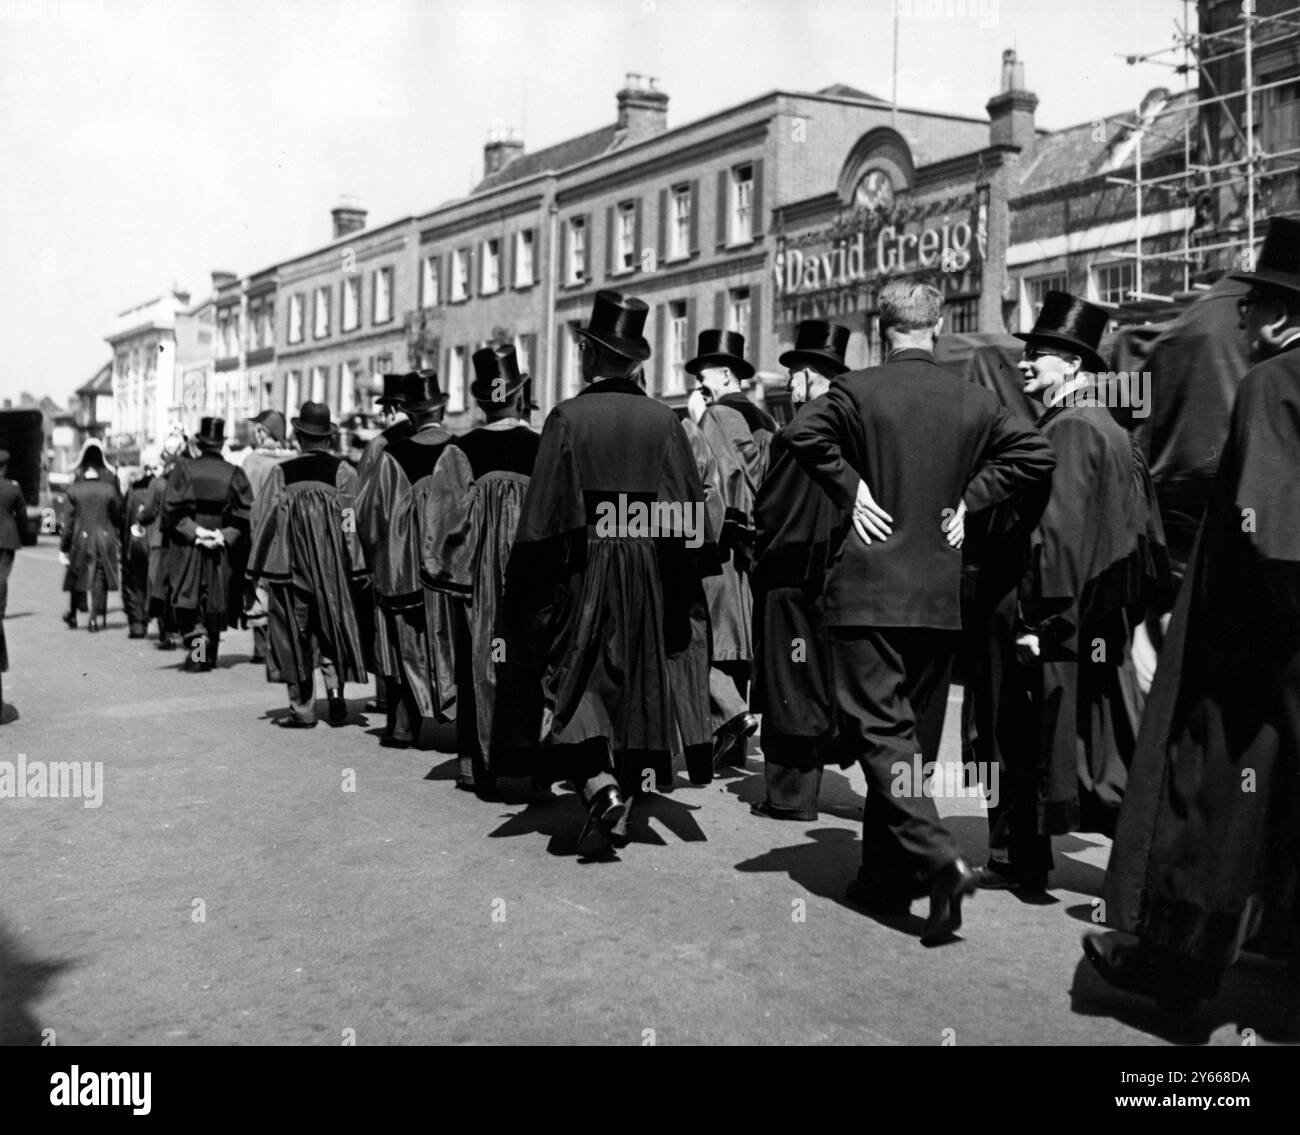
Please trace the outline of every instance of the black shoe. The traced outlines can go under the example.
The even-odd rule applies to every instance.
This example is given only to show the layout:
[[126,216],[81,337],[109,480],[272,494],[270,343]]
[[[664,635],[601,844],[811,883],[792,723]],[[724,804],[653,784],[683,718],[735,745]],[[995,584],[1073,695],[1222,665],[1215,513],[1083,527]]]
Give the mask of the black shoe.
[[405,738],[398,737],[391,735],[386,735],[381,738],[379,743],[381,747],[393,749],[409,749],[413,747],[415,743],[415,737]]
[[314,720],[310,721],[305,721],[294,716],[290,715],[289,717],[278,719],[275,724],[280,728],[291,729],[314,729],[318,723]]
[[887,886],[879,882],[869,882],[857,877],[846,888],[846,897],[852,904],[878,914],[889,916],[902,916],[909,913],[912,900],[909,896],[895,887]]
[[147,630],[138,626],[132,626],[129,631],[128,636],[129,639],[142,639],[147,637]]
[[1178,979],[1177,970],[1164,953],[1137,940],[1127,941],[1117,933],[1107,934],[1093,931],[1084,935],[1083,946],[1085,955],[1101,977],[1115,988],[1155,999],[1158,1005],[1167,1012],[1179,1015],[1195,1013],[1201,1001],[1201,993]]
[[805,822],[818,820],[818,811],[812,811],[783,808],[773,805],[768,799],[751,804],[751,814],[779,820]]
[[627,841],[617,830],[624,824],[630,808],[630,802],[623,797],[617,786],[609,785],[597,792],[587,806],[587,817],[578,840],[579,848],[591,833],[598,829],[611,845],[618,846]]
[[758,730],[759,722],[753,714],[746,712],[738,715],[718,729],[715,735],[713,759],[715,767],[743,766],[745,762],[745,743],[748,737]]
[[69,629],[77,629],[77,618],[75,613],[67,612],[62,616],[62,620]]
[[1043,894],[1048,890],[1048,872],[1020,873],[1013,873],[997,866],[991,861],[974,869],[977,888],[988,890],[1011,890],[1024,893]]
[[960,928],[962,922],[961,905],[963,898],[974,893],[977,888],[976,875],[959,856],[937,872],[931,882],[930,891],[930,910],[921,939],[922,945],[932,945],[948,939]]
[[332,696],[328,698],[328,722],[333,727],[338,727],[347,723],[349,715],[346,700],[341,696]]
[[160,634],[157,644],[157,649],[165,651],[172,651],[177,648],[174,636],[169,633]]
[[87,630],[91,633],[98,633],[100,627],[98,621],[92,617],[89,621]]

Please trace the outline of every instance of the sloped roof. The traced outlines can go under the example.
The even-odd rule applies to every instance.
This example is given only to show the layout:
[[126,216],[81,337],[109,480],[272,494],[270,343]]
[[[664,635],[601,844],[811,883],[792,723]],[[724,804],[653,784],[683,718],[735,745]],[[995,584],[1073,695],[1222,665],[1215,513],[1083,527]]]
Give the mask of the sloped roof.
[[102,366],[96,374],[76,390],[77,395],[86,396],[112,392],[112,362],[110,361]]
[[885,104],[889,101],[846,84],[837,83],[820,90],[814,93],[821,95],[844,98],[852,98],[872,102]]
[[[1102,118],[1101,140],[1096,140],[1096,123],[1091,121],[1037,137],[1027,161],[1022,156],[1022,170],[1015,196],[1027,195],[1055,187],[1068,185],[1097,175],[1133,167],[1134,131],[1130,125],[1135,119],[1135,110],[1128,110]],[[1196,110],[1188,105],[1195,100],[1195,92],[1179,92],[1170,96],[1143,132],[1142,149],[1144,164],[1173,152],[1182,153],[1184,126],[1190,121],[1194,131]]]
[[473,191],[475,194],[519,181],[540,173],[562,170],[589,160],[613,148],[617,127],[613,123],[532,153],[525,152],[508,162],[502,169],[480,181]]

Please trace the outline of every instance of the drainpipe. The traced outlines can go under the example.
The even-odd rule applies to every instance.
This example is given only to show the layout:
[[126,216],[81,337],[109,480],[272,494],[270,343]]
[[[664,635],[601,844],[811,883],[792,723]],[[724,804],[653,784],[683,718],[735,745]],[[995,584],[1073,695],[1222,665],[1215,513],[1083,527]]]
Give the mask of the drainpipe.
[[547,258],[547,271],[544,279],[545,293],[544,307],[545,315],[544,340],[546,344],[545,359],[546,393],[554,395],[548,399],[545,395],[540,399],[544,414],[559,401],[560,382],[555,363],[557,346],[556,315],[556,281],[559,268],[556,262],[558,223],[558,205],[552,197],[548,211]]

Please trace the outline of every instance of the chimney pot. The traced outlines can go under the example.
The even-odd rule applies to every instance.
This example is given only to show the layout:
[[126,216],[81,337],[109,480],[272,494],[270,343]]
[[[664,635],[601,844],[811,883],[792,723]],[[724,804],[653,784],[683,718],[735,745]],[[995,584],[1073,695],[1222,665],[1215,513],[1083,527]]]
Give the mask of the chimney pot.
[[330,210],[333,224],[333,239],[339,239],[353,232],[363,230],[366,226],[367,211],[354,203],[346,202]]
[[617,128],[624,142],[634,143],[664,132],[667,128],[667,109],[669,96],[659,88],[657,78],[636,73],[627,73],[624,88],[617,93]]
[[985,105],[990,118],[990,145],[1013,147],[1023,150],[1031,146],[1035,137],[1034,112],[1038,103],[1037,96],[1025,89],[1024,64],[1018,60],[1014,48],[1003,51],[1001,91]]

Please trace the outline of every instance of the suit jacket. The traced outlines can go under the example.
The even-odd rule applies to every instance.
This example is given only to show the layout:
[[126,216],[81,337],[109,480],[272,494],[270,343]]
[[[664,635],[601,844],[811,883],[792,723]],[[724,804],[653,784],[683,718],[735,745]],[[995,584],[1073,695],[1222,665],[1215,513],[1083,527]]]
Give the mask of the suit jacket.
[[17,550],[22,544],[21,536],[27,522],[25,497],[17,483],[9,479],[0,477],[0,550]]
[[964,382],[938,366],[927,350],[898,351],[883,365],[839,376],[826,395],[813,401],[787,429],[786,440],[795,459],[831,497],[846,520],[853,507],[859,480],[865,481],[882,508],[894,518],[890,538],[867,545],[851,530],[836,552],[827,575],[825,623],[830,626],[912,627],[955,630],[960,628],[961,554],[949,546],[941,524],[961,500],[974,513],[1006,500],[1049,477],[1056,463],[1049,443],[1035,427],[1013,417],[991,393]]

